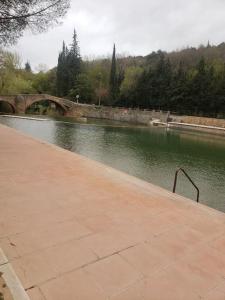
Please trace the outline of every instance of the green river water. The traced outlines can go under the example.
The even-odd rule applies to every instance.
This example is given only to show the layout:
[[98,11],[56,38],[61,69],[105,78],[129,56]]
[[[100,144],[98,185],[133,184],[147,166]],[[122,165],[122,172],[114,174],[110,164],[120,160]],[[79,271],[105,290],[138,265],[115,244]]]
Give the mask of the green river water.
[[[195,132],[153,127],[141,127],[124,124],[116,122],[109,122],[101,120],[89,120],[86,124],[78,123],[74,123],[74,120],[56,119],[47,119],[43,121],[35,120],[6,117],[0,117],[0,123],[7,125],[32,136],[57,145],[68,150],[81,154],[95,160],[99,161],[137,177],[172,191],[175,172],[178,167],[184,168],[200,189],[200,202],[217,209],[225,212],[225,137]],[[194,200],[196,199],[196,192],[193,187],[181,173],[178,180],[177,192]]]

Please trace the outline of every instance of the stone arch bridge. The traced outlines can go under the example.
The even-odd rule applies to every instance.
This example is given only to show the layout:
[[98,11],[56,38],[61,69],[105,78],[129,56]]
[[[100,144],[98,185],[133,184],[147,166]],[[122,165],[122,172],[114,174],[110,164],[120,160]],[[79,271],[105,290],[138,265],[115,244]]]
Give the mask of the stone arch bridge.
[[58,107],[60,107],[64,115],[78,116],[78,117],[83,115],[85,110],[91,105],[75,103],[67,99],[57,97],[45,94],[22,94],[20,95],[13,95],[1,96],[0,94],[0,103],[4,102],[10,105],[11,108],[13,113],[26,113],[26,111],[32,104],[37,103],[44,100],[47,100],[54,104]]
[[67,99],[57,97],[45,94],[24,94],[20,95],[16,95],[0,96],[0,103],[3,102],[8,103],[11,107],[12,111],[17,114],[19,113],[24,114],[31,105],[40,101],[47,100],[53,103],[58,107],[60,107],[64,115],[78,118],[83,117],[91,118],[106,119],[118,121],[123,121],[136,124],[143,124],[148,125],[153,120],[159,120],[164,123],[168,121],[169,117],[169,112],[155,111],[154,110],[150,111],[145,110],[122,108],[117,107],[101,106],[93,105],[77,103],[71,101]]

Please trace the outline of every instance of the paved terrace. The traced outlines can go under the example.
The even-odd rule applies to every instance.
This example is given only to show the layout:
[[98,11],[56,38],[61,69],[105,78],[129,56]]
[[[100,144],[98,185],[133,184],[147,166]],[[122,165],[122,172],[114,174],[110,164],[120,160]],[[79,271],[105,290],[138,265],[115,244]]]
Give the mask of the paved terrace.
[[23,135],[12,129],[0,125],[0,246],[5,253],[31,299],[36,300],[182,300],[208,299],[206,300],[225,300],[225,215],[209,208],[127,175],[99,163]]

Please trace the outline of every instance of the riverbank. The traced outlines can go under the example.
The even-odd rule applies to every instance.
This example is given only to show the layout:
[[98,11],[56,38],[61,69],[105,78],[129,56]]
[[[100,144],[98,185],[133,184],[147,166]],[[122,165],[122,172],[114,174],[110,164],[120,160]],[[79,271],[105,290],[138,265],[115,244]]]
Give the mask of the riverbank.
[[102,164],[22,134],[13,129],[0,125],[0,132],[0,180],[1,191],[0,198],[0,245],[31,299],[51,300],[78,299],[83,300],[130,299],[159,300],[178,299],[216,299],[225,293],[225,214],[172,193],[153,185],[115,170]]

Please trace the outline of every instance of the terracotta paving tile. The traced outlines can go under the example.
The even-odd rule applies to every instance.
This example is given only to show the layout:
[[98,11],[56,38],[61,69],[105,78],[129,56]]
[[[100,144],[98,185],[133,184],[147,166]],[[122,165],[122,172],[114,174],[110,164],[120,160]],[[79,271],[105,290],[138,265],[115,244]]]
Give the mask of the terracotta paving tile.
[[9,238],[3,238],[1,239],[0,237],[0,247],[3,251],[6,256],[9,260],[15,258],[19,257],[19,255],[16,249],[13,245],[11,245]]
[[103,207],[99,207],[93,199],[91,197],[91,203],[89,202],[85,203],[85,205],[80,205],[78,208],[77,204],[74,208],[74,205],[71,205],[70,209],[73,210],[74,210],[76,219],[82,222],[82,221],[92,217],[94,218],[100,215],[104,215],[105,214],[105,210]]
[[189,225],[190,227],[206,235],[210,240],[211,236],[217,236],[222,234],[225,232],[224,221],[222,221],[218,218],[206,215],[202,215],[200,218],[197,214],[196,219],[196,221],[193,220]]
[[43,284],[40,288],[42,292],[47,300],[68,300],[72,299],[77,300],[106,300],[106,298],[103,294],[101,290],[86,273],[82,270],[77,270],[79,271],[72,272],[62,276]]
[[187,245],[184,243],[180,241],[174,236],[172,238],[169,236],[162,236],[159,238],[157,238],[157,241],[153,241],[151,244],[152,248],[160,253],[165,257],[166,257],[168,262],[170,261],[170,262],[178,259],[182,257],[187,253],[188,249]]
[[185,214],[182,213],[184,212],[180,209],[174,208],[171,212],[171,210],[164,213],[163,215],[164,221],[168,224],[172,224],[176,226],[181,226],[186,224],[190,221],[189,220]]
[[[147,218],[146,213],[141,213],[139,212],[135,213],[135,211],[130,209],[129,207],[123,207],[123,205],[119,205],[118,207],[110,210],[106,211],[106,215],[110,217],[113,221],[115,224],[115,226],[119,226],[125,224],[129,224],[138,225],[143,222],[143,219]],[[148,218],[152,218],[152,213],[148,213]]]
[[142,287],[142,294],[143,300],[198,300],[200,299],[198,295],[188,286],[184,285],[180,286],[180,281],[177,281],[177,278],[173,278],[173,274],[172,273],[170,277],[166,273],[162,273],[160,276],[149,279],[148,278]]
[[[198,204],[192,201],[191,200],[190,205],[182,207],[179,207],[178,210],[179,214],[181,214],[185,217],[187,221],[186,225],[188,225],[192,228],[207,234],[210,235],[214,233],[216,232],[212,230],[212,224],[218,228],[218,224],[222,227],[220,229],[224,228],[225,220],[225,214],[215,210],[211,208],[204,205]],[[210,225],[211,223],[211,227],[210,229]],[[206,226],[203,225],[205,224]]]
[[48,257],[43,256],[43,252],[39,252],[35,254],[28,255],[24,257],[11,261],[11,263],[16,273],[23,285],[25,289],[29,288],[33,286],[46,281],[58,275],[55,266],[52,262],[49,262]]
[[223,253],[225,253],[225,237],[224,235],[221,237],[217,238],[212,241],[209,242],[209,245],[219,251]]
[[144,291],[144,284],[142,281],[132,284],[132,285],[122,292],[116,295],[109,298],[111,300],[144,300],[144,295],[143,297]]
[[40,252],[34,253],[12,261],[13,265],[18,272],[18,275],[22,281],[23,281],[27,288],[36,285],[61,274],[68,272],[86,265],[97,260],[96,255],[88,249],[79,241],[74,240],[63,244],[48,248]]
[[123,257],[126,261],[134,267],[140,272],[144,275],[148,276],[154,274],[154,272],[166,267],[167,265],[171,263],[171,261],[164,255],[155,249],[149,244],[140,244],[119,253],[119,255]]
[[54,267],[54,268],[58,274],[68,272],[81,267],[90,263],[96,262],[97,258],[97,257],[92,251],[87,248],[79,241],[73,240],[75,241],[70,241],[66,243],[49,248],[42,252],[44,257],[46,257],[50,264],[55,266]]
[[155,235],[158,235],[174,227],[175,227],[175,225],[173,221],[168,221],[170,220],[166,218],[167,216],[167,214],[166,213],[162,213],[153,218],[143,222],[141,225],[144,229],[144,227],[150,232]]
[[144,242],[152,238],[153,236],[152,230],[147,226],[138,224],[135,223],[135,221],[133,222],[128,221],[123,219],[121,219],[121,221],[116,223],[113,230],[117,232],[131,242],[130,245],[130,246],[135,245],[135,244]]
[[205,235],[198,231],[189,227],[190,226],[183,225],[185,226],[180,226],[177,228],[173,230],[175,231],[171,230],[170,234],[168,231],[168,234],[175,235],[177,239],[187,244],[187,247],[191,246],[189,247],[197,246],[205,241],[206,239]]
[[109,299],[116,300],[200,300],[199,296],[189,289],[185,288],[180,289],[179,285],[177,285],[173,278],[169,278],[163,274],[165,274],[164,272],[159,275],[149,278],[144,279],[129,287],[121,293]]
[[[23,218],[19,216],[20,217],[16,217],[14,216],[7,219],[8,220],[3,220],[0,225],[0,238],[7,237],[12,234],[16,234],[24,231],[28,228],[28,224],[27,224],[25,219],[23,222]],[[30,222],[29,223],[30,225]]]
[[120,201],[115,202],[116,206],[114,211],[110,212],[105,212],[107,213],[116,220],[120,220],[125,219],[129,220],[138,224],[146,221],[148,222],[154,219],[156,216],[169,211],[171,207],[166,204],[169,204],[164,202],[164,206],[159,200],[154,198],[154,196],[149,197],[144,195],[145,203],[143,199],[143,195],[137,194],[136,198],[132,195],[124,195],[123,198],[116,199]]
[[225,295],[225,278],[219,286],[218,285],[218,290],[222,291]]
[[155,236],[159,235],[169,230],[174,227],[174,225],[165,221],[164,216],[164,214],[161,214],[156,217],[150,217],[148,221],[145,221],[147,220],[141,222],[135,218],[135,215],[133,218],[133,222],[129,220],[125,220],[122,218],[121,220],[117,220],[117,224],[115,228],[124,235],[135,243],[141,243],[146,241],[150,241]]
[[54,225],[47,227],[44,231],[43,228],[40,230],[36,230],[29,232],[27,232],[10,237],[10,241],[15,245],[17,251],[21,256],[42,249],[61,243],[65,242],[69,240],[76,239],[89,235],[92,232],[76,221],[72,220],[68,221]]
[[140,273],[134,269],[134,268],[118,255],[114,255],[99,261],[84,268],[84,269],[92,278],[96,283],[104,292],[107,297],[113,296],[113,295],[117,294],[122,291],[130,285],[134,284],[136,281],[142,277]]
[[162,276],[156,277],[160,281],[165,280],[170,287],[173,288],[177,287],[176,289],[183,293],[188,290],[199,296],[203,295],[208,291],[216,287],[221,281],[221,277],[213,273],[208,270],[202,269],[191,262],[179,261],[177,263],[170,266],[165,270]]
[[[7,222],[8,218],[19,216],[24,218],[28,217],[29,219],[29,215],[34,215],[35,217],[34,213],[38,214],[39,213],[43,215],[44,214],[48,213],[49,217],[51,217],[50,212],[51,210],[56,211],[60,209],[62,213],[62,208],[60,205],[60,201],[55,198],[53,199],[47,196],[50,196],[48,195],[40,195],[39,191],[38,194],[32,195],[32,198],[30,198],[30,195],[22,194],[17,193],[19,194],[9,197],[8,195],[7,200],[3,205],[4,205],[4,213],[0,210],[0,215],[1,219]],[[68,209],[66,214],[65,217],[67,218],[69,217],[71,212],[70,213]],[[17,215],[15,215],[15,210],[17,213]]]
[[106,215],[97,215],[97,216],[86,218],[79,222],[84,225],[88,228],[94,233],[101,232],[111,229],[115,226],[115,222],[109,217]]
[[218,289],[214,289],[208,293],[207,294],[206,296],[201,299],[205,300],[225,300],[225,292],[222,291]]
[[[4,220],[2,220],[2,224],[4,231],[3,233],[6,235],[12,235],[25,232],[29,230],[29,226],[32,222],[32,229],[39,229],[43,228],[44,229],[49,226],[57,224],[57,223],[69,220],[75,217],[75,212],[72,211],[71,208],[64,208],[60,207],[53,208],[56,205],[50,201],[52,208],[40,213],[38,209],[37,211],[34,205],[32,214],[18,214],[17,207],[14,208],[14,216],[8,216],[7,213]],[[29,199],[27,199],[22,206],[25,206]],[[37,198],[36,203],[39,202]],[[16,210],[17,214],[15,214]],[[45,201],[48,202],[48,200]]]
[[225,279],[225,257],[220,254],[222,253],[206,245],[202,245],[202,246],[197,248],[194,252],[185,258],[186,262],[190,263],[198,268],[200,268],[209,272],[215,276],[220,276]]
[[185,226],[179,226],[181,227],[171,229],[157,236],[149,242],[152,248],[156,251],[162,255],[167,258],[167,261],[173,261],[183,257],[185,255],[190,251],[199,245],[203,240],[203,235],[197,231],[196,231]]
[[107,230],[107,231],[100,233],[94,234],[82,239],[82,241],[86,247],[90,249],[101,258],[106,257],[115,253],[119,252],[132,246],[136,244],[136,241],[127,237],[116,230]]
[[30,298],[30,300],[45,300],[44,296],[43,295],[38,287],[34,287],[36,288],[33,288],[27,291],[27,293]]

